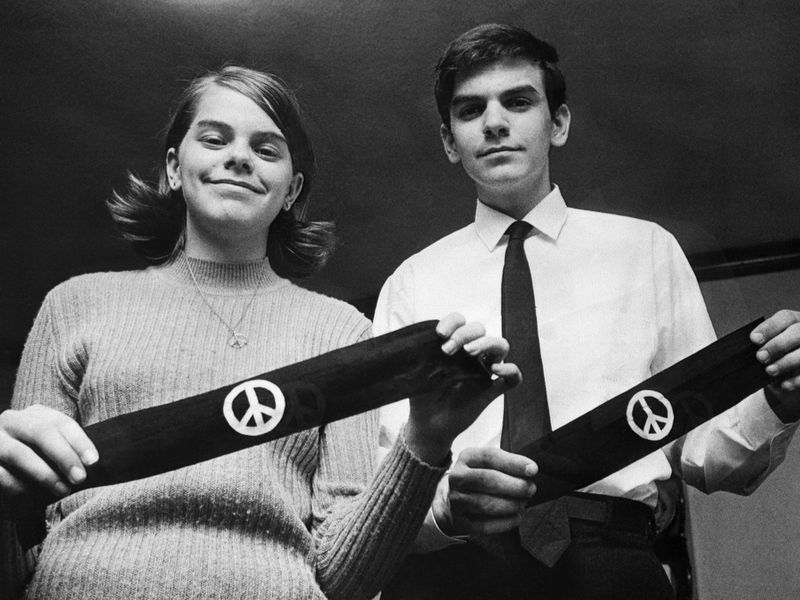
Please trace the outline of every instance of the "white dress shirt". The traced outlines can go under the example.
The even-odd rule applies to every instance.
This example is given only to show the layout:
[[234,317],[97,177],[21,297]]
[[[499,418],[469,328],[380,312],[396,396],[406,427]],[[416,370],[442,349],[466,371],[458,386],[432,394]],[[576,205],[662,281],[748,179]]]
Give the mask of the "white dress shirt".
[[[693,272],[673,236],[654,223],[614,215],[568,208],[557,186],[523,218],[534,227],[524,243],[534,287],[540,341],[552,428],[556,429],[712,342],[716,337]],[[422,320],[439,319],[451,312],[461,312],[468,321],[482,321],[489,335],[501,336],[501,280],[507,236],[503,234],[514,219],[477,201],[475,222],[445,237],[403,262],[386,282],[379,296],[374,319],[376,336]],[[782,460],[794,428],[780,423],[760,392],[689,434],[680,452],[681,475],[690,484],[706,491],[724,489],[749,494]],[[657,502],[656,480],[667,479],[673,472],[664,452],[658,451],[587,487],[583,491],[631,498],[655,507]],[[503,397],[498,398],[453,442],[453,455],[471,446],[499,446],[503,416]],[[408,416],[408,402],[404,401],[382,408],[382,446],[391,447]]]

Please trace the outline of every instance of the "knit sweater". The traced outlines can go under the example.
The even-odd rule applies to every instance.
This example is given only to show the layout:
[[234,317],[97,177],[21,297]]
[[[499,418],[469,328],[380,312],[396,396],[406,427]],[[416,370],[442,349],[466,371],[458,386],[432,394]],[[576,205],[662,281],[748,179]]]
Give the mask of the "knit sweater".
[[[372,478],[378,431],[376,414],[368,413],[144,480],[74,493],[49,508],[49,531],[26,595],[30,598],[340,598],[353,599],[373,596],[401,560],[419,528],[443,470],[421,463],[400,440]],[[140,271],[83,275],[57,286],[46,298],[25,347],[13,398],[15,409],[40,402],[64,412],[84,425],[206,391],[362,340],[369,336],[369,322],[348,304],[305,290],[276,275],[266,262],[227,266],[188,258],[207,305],[193,282],[184,256],[170,263]],[[239,329],[250,342],[239,350],[226,344],[230,333],[221,318],[234,325],[244,313]]]

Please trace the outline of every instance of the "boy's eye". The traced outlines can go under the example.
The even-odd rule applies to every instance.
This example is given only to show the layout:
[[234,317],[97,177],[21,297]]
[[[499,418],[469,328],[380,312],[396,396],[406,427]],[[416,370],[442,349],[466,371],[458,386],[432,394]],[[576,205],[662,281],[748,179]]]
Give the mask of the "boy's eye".
[[457,112],[457,117],[463,120],[468,120],[476,117],[480,115],[482,111],[482,106],[472,104],[474,105],[465,105],[459,108]]
[[507,102],[507,106],[511,108],[525,108],[530,107],[532,103],[530,99],[526,97],[514,97]]
[[200,138],[202,143],[211,147],[218,147],[224,145],[225,142],[223,138],[217,135],[207,135]]

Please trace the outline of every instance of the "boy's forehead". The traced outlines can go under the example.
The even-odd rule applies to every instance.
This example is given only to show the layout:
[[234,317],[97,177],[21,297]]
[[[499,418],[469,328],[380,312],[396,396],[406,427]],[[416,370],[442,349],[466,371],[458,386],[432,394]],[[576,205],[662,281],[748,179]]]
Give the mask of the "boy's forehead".
[[524,86],[531,86],[544,94],[545,90],[544,81],[544,73],[540,65],[536,62],[523,57],[508,57],[481,64],[471,69],[460,71],[454,79],[453,100],[458,96],[488,95],[500,93],[505,89],[512,89]]

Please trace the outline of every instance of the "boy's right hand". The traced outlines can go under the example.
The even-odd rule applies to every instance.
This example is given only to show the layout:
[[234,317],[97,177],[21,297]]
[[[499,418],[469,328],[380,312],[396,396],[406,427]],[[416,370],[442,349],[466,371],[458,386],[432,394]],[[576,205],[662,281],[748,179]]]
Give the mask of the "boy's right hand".
[[528,502],[536,492],[536,486],[533,480],[539,468],[534,461],[524,456],[511,453],[495,447],[474,447],[463,450],[447,475],[440,481],[433,503],[433,513],[439,527],[446,535],[479,535],[501,533],[517,527]]

